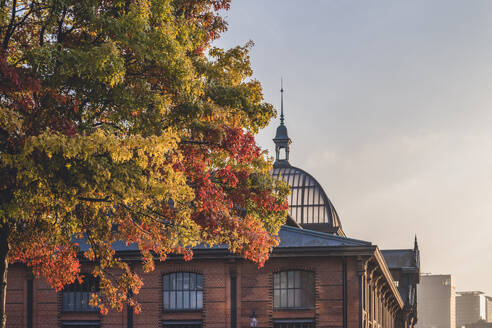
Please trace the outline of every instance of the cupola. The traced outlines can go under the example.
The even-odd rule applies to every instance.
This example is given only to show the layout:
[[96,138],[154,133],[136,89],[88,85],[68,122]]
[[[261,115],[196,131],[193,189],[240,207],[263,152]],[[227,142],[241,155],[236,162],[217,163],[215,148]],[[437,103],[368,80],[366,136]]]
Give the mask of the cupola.
[[289,156],[291,140],[288,135],[287,127],[285,126],[284,121],[283,96],[283,83],[281,83],[281,107],[280,124],[276,130],[276,134],[273,140],[275,144],[276,157],[275,164],[277,166],[289,166]]

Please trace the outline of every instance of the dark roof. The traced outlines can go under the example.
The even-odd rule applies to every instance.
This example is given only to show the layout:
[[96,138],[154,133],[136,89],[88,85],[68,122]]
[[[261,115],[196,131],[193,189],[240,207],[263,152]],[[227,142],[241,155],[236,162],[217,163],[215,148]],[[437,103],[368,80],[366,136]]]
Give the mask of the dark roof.
[[417,263],[415,251],[412,249],[397,249],[393,250],[380,250],[386,262],[389,269],[412,268],[418,268],[418,263]]
[[291,140],[288,136],[288,131],[286,126],[282,124],[278,127],[277,128],[275,137],[273,140],[276,142],[291,142]]
[[[280,243],[276,248],[291,248],[314,247],[333,247],[356,246],[371,246],[370,242],[345,237],[337,236],[332,234],[316,231],[294,227],[283,225],[279,233]],[[118,252],[125,251],[137,251],[139,250],[136,244],[125,245],[127,244],[122,241],[113,242],[113,249]],[[227,249],[227,245],[218,245],[211,248],[205,245],[198,245],[193,248],[197,250],[216,249]],[[89,245],[85,241],[85,239],[78,239],[77,242],[81,251],[85,251],[89,249]]]
[[324,247],[357,246],[371,246],[370,242],[334,235],[329,233],[287,226],[283,226],[279,232],[280,242],[278,248],[289,247],[311,247],[315,246]]
[[[114,251],[139,251],[139,250],[136,244],[134,244],[126,245],[126,243],[122,241],[115,241],[117,242],[113,242],[112,247]],[[80,251],[84,252],[85,251],[89,250],[90,246],[86,243],[86,239],[85,238],[83,239],[75,239],[74,242],[78,243]]]
[[321,229],[326,232],[336,232],[340,231],[339,235],[344,235],[342,229],[339,217],[334,207],[321,186],[315,178],[303,170],[299,168],[288,165],[289,166],[274,166],[272,173],[274,177],[284,181],[290,186],[291,194],[289,197],[289,213],[292,218],[304,227],[310,227],[308,225],[322,225],[327,227],[327,229]]

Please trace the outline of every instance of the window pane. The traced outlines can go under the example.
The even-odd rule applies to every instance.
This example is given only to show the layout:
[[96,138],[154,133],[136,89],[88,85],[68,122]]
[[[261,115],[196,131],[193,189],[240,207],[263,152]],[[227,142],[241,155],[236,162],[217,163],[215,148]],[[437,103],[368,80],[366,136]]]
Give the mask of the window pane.
[[185,291],[184,293],[183,291],[183,308],[185,309],[189,309],[190,307],[190,300],[189,302],[190,293],[189,291]]
[[170,289],[171,291],[175,291],[176,289],[176,274],[172,273],[174,274],[169,274],[170,284]]
[[170,292],[170,309],[176,309],[176,293],[177,292],[174,291]]
[[82,309],[87,310],[88,308],[88,303],[89,293],[82,293],[82,299],[81,301]]
[[72,292],[67,292],[67,304],[66,309],[69,311],[73,311],[74,303],[74,293]]
[[163,280],[163,286],[164,290],[168,290],[172,289],[170,287],[170,275],[164,275]]
[[287,271],[288,281],[288,288],[294,288],[294,276],[295,272],[293,271],[289,271],[288,273]]
[[281,303],[280,301],[281,305],[279,306],[283,307],[287,307],[287,289],[281,289],[281,298],[280,296]]
[[176,290],[180,291],[183,290],[183,273],[177,273],[177,279],[176,286],[177,286]]
[[286,273],[285,271],[280,273],[280,288],[287,288],[287,271]]
[[195,290],[196,288],[196,274],[192,274],[194,273],[190,274],[190,290]]
[[294,284],[295,288],[302,288],[301,283],[301,273],[303,272],[299,271],[295,271],[295,279]]
[[75,310],[81,310],[81,292],[75,292]]
[[275,289],[274,292],[274,307],[280,307],[280,291],[279,289]]
[[190,289],[190,285],[189,281],[190,273],[183,273],[183,290],[188,290]]
[[177,297],[176,308],[178,309],[182,309],[183,307],[183,293],[182,291],[178,291],[177,293]]
[[294,307],[294,289],[289,289],[287,290],[288,300],[288,307],[290,308]]
[[203,305],[203,292],[201,291],[197,291],[197,309],[202,309]]
[[197,296],[197,292],[195,291],[191,291],[190,294],[190,308],[192,309],[196,309],[197,307],[197,299],[196,301]]
[[301,294],[302,289],[295,289],[294,292],[295,293],[294,298],[295,302],[294,307],[304,307],[307,305],[302,298],[302,292]]
[[280,274],[278,273],[276,273],[273,275],[274,289],[279,289],[280,287]]
[[201,274],[197,274],[196,277],[197,290],[202,290],[203,288],[203,276]]

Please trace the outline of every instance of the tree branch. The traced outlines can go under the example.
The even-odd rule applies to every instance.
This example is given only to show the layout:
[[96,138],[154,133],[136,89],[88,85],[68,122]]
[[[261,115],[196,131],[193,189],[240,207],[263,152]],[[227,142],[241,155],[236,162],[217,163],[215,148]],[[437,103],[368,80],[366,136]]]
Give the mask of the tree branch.
[[13,0],[12,5],[12,12],[11,17],[5,36],[2,44],[2,48],[5,50],[7,50],[9,41],[15,27],[14,28],[15,23],[16,11],[17,0]]

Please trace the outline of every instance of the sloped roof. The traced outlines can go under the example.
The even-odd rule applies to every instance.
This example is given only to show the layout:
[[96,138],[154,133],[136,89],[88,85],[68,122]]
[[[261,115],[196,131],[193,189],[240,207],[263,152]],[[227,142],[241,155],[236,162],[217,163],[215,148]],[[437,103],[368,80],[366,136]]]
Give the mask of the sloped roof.
[[[357,246],[372,246],[370,242],[345,237],[337,236],[332,234],[305,229],[285,225],[281,227],[279,234],[280,244],[275,248],[291,248],[314,247],[334,247]],[[113,242],[113,249],[118,252],[131,251],[137,251],[139,250],[136,244],[125,245],[127,244],[122,241]],[[227,245],[217,245],[211,248],[205,245],[198,245],[193,248],[197,250],[216,249],[227,249]],[[79,239],[75,241],[79,244],[80,251],[85,251],[89,249],[89,246],[84,239]]]
[[380,250],[386,262],[389,269],[408,268],[413,268],[418,267],[416,262],[415,253],[413,249],[396,249],[392,250]]
[[317,231],[287,226],[283,226],[279,232],[280,244],[276,248],[291,247],[314,247],[318,246],[323,247],[332,247],[355,246],[371,246],[370,242],[354,239]]

